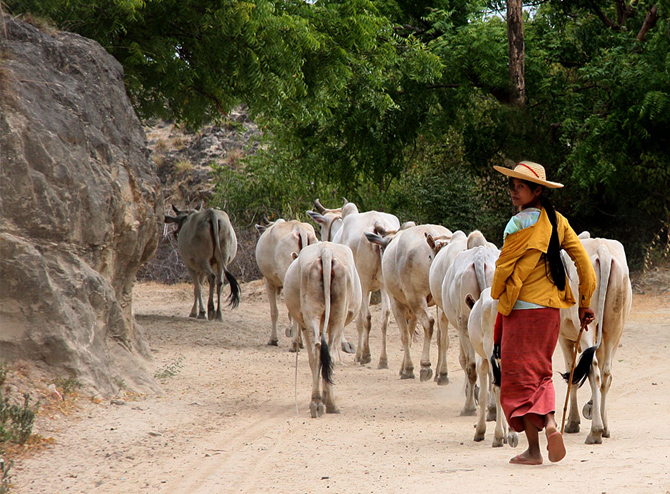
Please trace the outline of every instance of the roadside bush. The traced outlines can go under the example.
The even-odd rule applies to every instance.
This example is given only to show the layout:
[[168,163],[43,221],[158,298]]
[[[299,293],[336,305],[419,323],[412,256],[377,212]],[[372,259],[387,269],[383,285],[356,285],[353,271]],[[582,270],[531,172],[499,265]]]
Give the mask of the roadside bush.
[[9,398],[3,396],[0,388],[0,442],[12,442],[20,444],[24,444],[29,438],[32,433],[35,418],[40,406],[39,402],[32,406],[30,405],[30,394],[24,393],[24,401],[23,405],[11,404]]

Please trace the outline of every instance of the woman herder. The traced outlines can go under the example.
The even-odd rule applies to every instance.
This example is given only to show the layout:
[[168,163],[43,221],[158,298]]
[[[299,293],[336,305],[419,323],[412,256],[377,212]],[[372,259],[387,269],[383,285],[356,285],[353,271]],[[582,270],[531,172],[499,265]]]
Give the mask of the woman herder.
[[496,170],[510,177],[510,191],[513,204],[519,208],[519,213],[510,220],[504,232],[504,243],[496,267],[491,293],[493,298],[498,300],[498,315],[494,340],[495,345],[494,354],[501,359],[501,403],[510,427],[517,432],[525,431],[529,449],[511,459],[509,463],[536,465],[542,464],[543,458],[539,443],[539,432],[545,428],[549,461],[556,462],[564,458],[566,450],[555,420],[555,394],[552,378],[552,356],[556,346],[560,328],[560,309],[572,306],[576,302],[569,286],[560,253],[564,248],[575,263],[579,276],[579,317],[583,325],[593,321],[594,314],[590,307],[590,300],[596,286],[595,273],[589,258],[578,237],[565,218],[555,210],[544,192],[545,188],[561,188],[562,184],[546,180],[544,166],[524,160],[513,169],[495,166]]

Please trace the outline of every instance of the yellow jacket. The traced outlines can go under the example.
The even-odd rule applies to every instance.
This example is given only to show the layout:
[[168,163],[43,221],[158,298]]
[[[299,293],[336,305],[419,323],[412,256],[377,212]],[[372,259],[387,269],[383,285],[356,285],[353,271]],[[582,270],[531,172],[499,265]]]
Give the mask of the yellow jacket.
[[[561,292],[547,275],[548,271],[543,254],[547,254],[552,227],[544,207],[537,222],[533,225],[511,234],[506,237],[501,253],[497,262],[491,292],[493,298],[499,300],[498,311],[504,315],[509,315],[518,299],[552,308],[567,308],[575,304],[575,300],[567,279],[565,289]],[[560,245],[574,261],[579,275],[579,307],[589,307],[592,295],[596,287],[595,273],[589,257],[577,235],[570,226],[566,218],[557,212],[557,231]]]

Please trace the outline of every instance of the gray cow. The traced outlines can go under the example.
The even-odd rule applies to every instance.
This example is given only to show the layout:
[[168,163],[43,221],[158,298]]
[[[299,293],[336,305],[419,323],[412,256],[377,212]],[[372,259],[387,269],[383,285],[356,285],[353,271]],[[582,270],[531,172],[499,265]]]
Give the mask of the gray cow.
[[[206,318],[201,286],[206,278],[209,283],[209,295],[207,309],[208,320],[222,321],[222,317],[220,301],[224,274],[232,290],[228,300],[233,309],[239,305],[240,288],[236,279],[226,268],[236,255],[237,249],[237,239],[227,213],[215,209],[197,210],[187,210],[181,211],[172,205],[177,217],[165,216],[165,223],[177,223],[177,230],[175,234],[178,240],[178,248],[184,263],[194,283],[194,303],[189,317]],[[213,297],[215,286],[217,294],[217,304],[215,313]]]

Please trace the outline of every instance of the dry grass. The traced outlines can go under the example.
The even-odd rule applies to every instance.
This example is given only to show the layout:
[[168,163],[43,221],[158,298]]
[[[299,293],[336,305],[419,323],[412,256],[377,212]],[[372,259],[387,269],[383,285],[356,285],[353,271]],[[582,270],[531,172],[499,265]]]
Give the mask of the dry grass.
[[189,160],[182,159],[177,161],[176,160],[174,167],[177,174],[181,174],[186,173],[192,171],[194,167],[193,163]]

